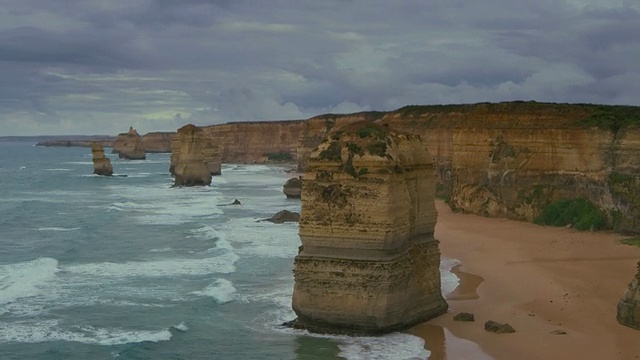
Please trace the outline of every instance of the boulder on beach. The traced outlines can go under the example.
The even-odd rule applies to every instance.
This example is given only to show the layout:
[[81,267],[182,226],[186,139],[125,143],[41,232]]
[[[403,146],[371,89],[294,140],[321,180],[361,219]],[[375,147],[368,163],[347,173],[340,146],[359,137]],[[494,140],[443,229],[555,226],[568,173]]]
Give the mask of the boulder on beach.
[[485,330],[491,332],[498,333],[496,334],[507,333],[513,333],[517,332],[515,330],[510,324],[506,323],[500,323],[490,320],[484,324],[484,326]]

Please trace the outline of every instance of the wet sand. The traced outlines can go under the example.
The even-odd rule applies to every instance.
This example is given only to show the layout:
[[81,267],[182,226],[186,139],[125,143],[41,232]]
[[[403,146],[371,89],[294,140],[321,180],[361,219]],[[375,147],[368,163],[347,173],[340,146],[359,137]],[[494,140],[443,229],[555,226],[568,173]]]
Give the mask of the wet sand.
[[[443,256],[458,259],[462,264],[452,270],[461,278],[459,287],[448,296],[449,313],[413,328],[409,332],[423,337],[432,354],[430,359],[582,359],[640,359],[640,332],[618,324],[616,320],[616,304],[635,274],[637,262],[640,258],[640,248],[620,244],[621,234],[582,232],[567,228],[546,227],[524,222],[488,218],[451,212],[446,204],[438,200],[436,204],[439,214],[436,233]],[[516,334],[494,334],[485,331],[483,324],[489,320],[507,322],[515,328]],[[452,316],[463,311],[475,314],[475,322],[454,322]],[[550,334],[555,330],[565,331],[564,335]]]

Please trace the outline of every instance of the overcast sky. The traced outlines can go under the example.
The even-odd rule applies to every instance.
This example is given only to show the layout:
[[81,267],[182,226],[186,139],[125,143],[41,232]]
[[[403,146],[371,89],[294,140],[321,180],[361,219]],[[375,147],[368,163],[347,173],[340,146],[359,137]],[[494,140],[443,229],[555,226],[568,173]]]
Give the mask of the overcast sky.
[[0,7],[0,136],[50,134],[116,134],[134,126],[142,133],[153,131],[172,131],[187,123],[206,125],[232,121],[302,119],[324,113],[346,113],[367,110],[391,110],[410,104],[470,103],[486,101],[525,100],[640,105],[640,0],[405,0],[287,0],[2,0]]

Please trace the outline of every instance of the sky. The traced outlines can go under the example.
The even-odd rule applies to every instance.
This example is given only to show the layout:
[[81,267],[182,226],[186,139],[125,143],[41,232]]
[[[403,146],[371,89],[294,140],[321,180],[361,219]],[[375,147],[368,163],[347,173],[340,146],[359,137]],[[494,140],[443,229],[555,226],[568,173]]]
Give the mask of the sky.
[[640,105],[640,0],[397,0],[3,0],[0,9],[0,136],[18,135],[97,134],[115,135],[133,126],[142,134],[152,131],[173,131],[185,124],[207,125],[237,121],[305,119],[323,113],[348,113],[371,110],[386,111],[409,105],[491,102],[515,100]]

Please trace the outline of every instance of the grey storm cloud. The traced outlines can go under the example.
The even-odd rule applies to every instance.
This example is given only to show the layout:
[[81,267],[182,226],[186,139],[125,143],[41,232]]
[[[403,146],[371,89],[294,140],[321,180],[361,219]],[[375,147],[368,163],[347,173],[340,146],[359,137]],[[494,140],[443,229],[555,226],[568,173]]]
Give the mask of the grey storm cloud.
[[523,1],[409,0],[394,2],[379,0],[269,1],[217,0],[134,0],[122,1],[64,0],[4,0],[0,12],[0,135],[119,133],[134,125],[140,132],[173,130],[188,122],[204,125],[233,121],[301,119],[328,112],[340,113],[367,110],[391,110],[408,104],[457,103],[522,100],[640,105],[640,5],[637,1],[615,0],[557,0]]

